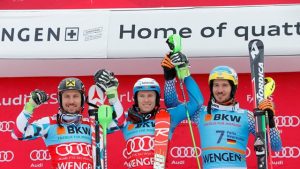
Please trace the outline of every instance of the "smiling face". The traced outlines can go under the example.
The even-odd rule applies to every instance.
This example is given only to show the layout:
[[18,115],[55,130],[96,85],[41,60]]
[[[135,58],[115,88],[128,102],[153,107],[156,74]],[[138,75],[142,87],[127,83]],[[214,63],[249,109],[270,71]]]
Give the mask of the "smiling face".
[[214,98],[215,98],[217,103],[222,104],[226,102],[230,99],[230,95],[232,88],[228,80],[218,79],[217,79],[213,81],[213,90],[212,88]]
[[69,113],[79,113],[81,110],[81,93],[77,90],[67,90],[62,93],[62,106],[64,110],[65,111]]
[[141,113],[148,113],[150,112],[155,108],[156,104],[156,92],[154,91],[139,91],[137,94],[138,106],[140,110]]

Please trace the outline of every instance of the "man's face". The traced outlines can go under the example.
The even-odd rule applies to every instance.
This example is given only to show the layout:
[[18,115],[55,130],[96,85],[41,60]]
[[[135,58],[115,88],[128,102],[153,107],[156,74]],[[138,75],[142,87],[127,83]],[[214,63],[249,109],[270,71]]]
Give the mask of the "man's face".
[[138,106],[139,108],[141,113],[148,113],[150,112],[155,108],[156,104],[156,92],[154,91],[139,91],[137,95]]
[[67,112],[72,113],[76,113],[80,112],[81,108],[81,93],[77,90],[67,90],[62,93],[62,103],[63,109]]
[[230,99],[230,95],[232,88],[231,90],[231,86],[228,80],[218,79],[217,79],[213,81],[213,92],[214,98],[215,98],[217,103],[221,104],[226,102]]

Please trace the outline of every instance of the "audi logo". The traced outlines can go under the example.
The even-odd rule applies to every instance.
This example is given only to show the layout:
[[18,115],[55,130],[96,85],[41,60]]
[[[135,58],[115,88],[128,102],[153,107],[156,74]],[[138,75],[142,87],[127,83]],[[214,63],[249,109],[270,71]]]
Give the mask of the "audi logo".
[[0,121],[0,132],[10,132],[12,129],[13,124],[14,126],[14,122],[12,121]]
[[[170,152],[172,156],[172,157],[177,158],[195,158],[196,156],[195,150],[194,147],[173,147],[170,151]],[[246,154],[246,158],[250,156],[251,154],[251,152],[249,148],[247,146]],[[200,157],[202,152],[200,148],[198,147],[197,146],[198,157]]]
[[8,162],[12,161],[14,157],[14,153],[11,151],[0,151],[0,162]]
[[249,147],[247,147],[246,152],[246,158],[250,156],[251,154],[251,149],[250,151]]
[[300,156],[300,148],[295,146],[291,147],[282,147],[282,150],[278,152],[274,152],[274,153],[273,157],[278,158],[299,158]]
[[56,149],[56,154],[60,155],[58,156],[76,155],[80,155],[90,157],[92,157],[92,152],[91,145],[84,143],[72,143],[68,144],[62,144],[57,146]]
[[30,153],[30,159],[33,161],[40,161],[47,160],[51,160],[51,157],[49,152],[47,151],[49,150],[45,150],[39,149],[41,150],[32,150]]
[[[195,148],[193,147],[173,147],[170,151],[171,156],[175,158],[193,158],[197,157],[196,155]],[[201,149],[198,147],[196,147],[198,153],[198,157],[202,156],[201,155]]]
[[126,145],[126,149],[123,150],[123,156],[126,158],[132,154],[133,153],[135,153],[143,151],[149,151],[154,150],[154,137],[150,136],[144,136],[142,137],[135,137],[131,139],[127,140]]
[[276,117],[275,118],[275,122],[277,126],[278,127],[298,127],[300,124],[300,118],[297,116],[278,116]]

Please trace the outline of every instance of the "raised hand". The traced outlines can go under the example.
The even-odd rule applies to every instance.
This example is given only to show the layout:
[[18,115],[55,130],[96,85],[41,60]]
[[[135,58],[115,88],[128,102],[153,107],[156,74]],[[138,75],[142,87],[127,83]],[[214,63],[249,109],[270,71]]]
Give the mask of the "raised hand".
[[188,65],[189,62],[186,56],[187,55],[182,54],[184,53],[179,52],[177,53],[176,53],[170,56],[171,61],[174,66],[187,65]]
[[108,70],[102,69],[95,73],[94,78],[95,84],[105,92],[107,92],[109,89],[113,89],[111,88],[117,89],[118,85],[119,85],[118,80],[114,75],[114,73]]
[[169,55],[166,55],[163,60],[162,59],[161,65],[164,71],[164,76],[166,80],[171,80],[175,78],[176,76],[176,72],[175,67],[172,63],[170,58]]
[[49,99],[49,95],[44,92],[44,91],[37,89],[36,89],[30,93],[32,101],[38,106],[48,101]]

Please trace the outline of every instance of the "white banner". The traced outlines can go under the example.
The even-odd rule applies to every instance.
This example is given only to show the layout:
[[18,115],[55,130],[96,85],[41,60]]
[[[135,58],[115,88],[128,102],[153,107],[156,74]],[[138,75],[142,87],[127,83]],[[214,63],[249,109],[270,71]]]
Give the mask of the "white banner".
[[183,42],[183,52],[192,57],[219,56],[248,56],[248,42],[252,39],[260,39],[265,43],[265,55],[300,55],[300,5],[293,5],[291,6],[261,6],[210,8],[170,9],[119,11],[112,11],[109,29],[108,58],[149,57],[160,57],[167,52],[168,48],[165,42],[166,38],[173,33],[177,33],[184,37]]
[[261,39],[265,45],[265,54],[270,56],[279,55],[300,55],[300,5],[291,5],[289,6],[250,6],[234,7],[158,9],[122,10],[58,10],[24,11],[0,11],[0,58],[122,58],[131,58],[160,57],[169,50],[165,42],[168,36],[174,33],[180,34],[183,38],[183,52],[191,57],[224,56],[239,56],[244,57],[248,56],[248,41],[255,38]]
[[90,10],[42,10],[38,11],[0,11],[0,57],[3,58],[82,58],[87,56],[90,58],[105,58],[106,56],[108,24],[108,11]]

